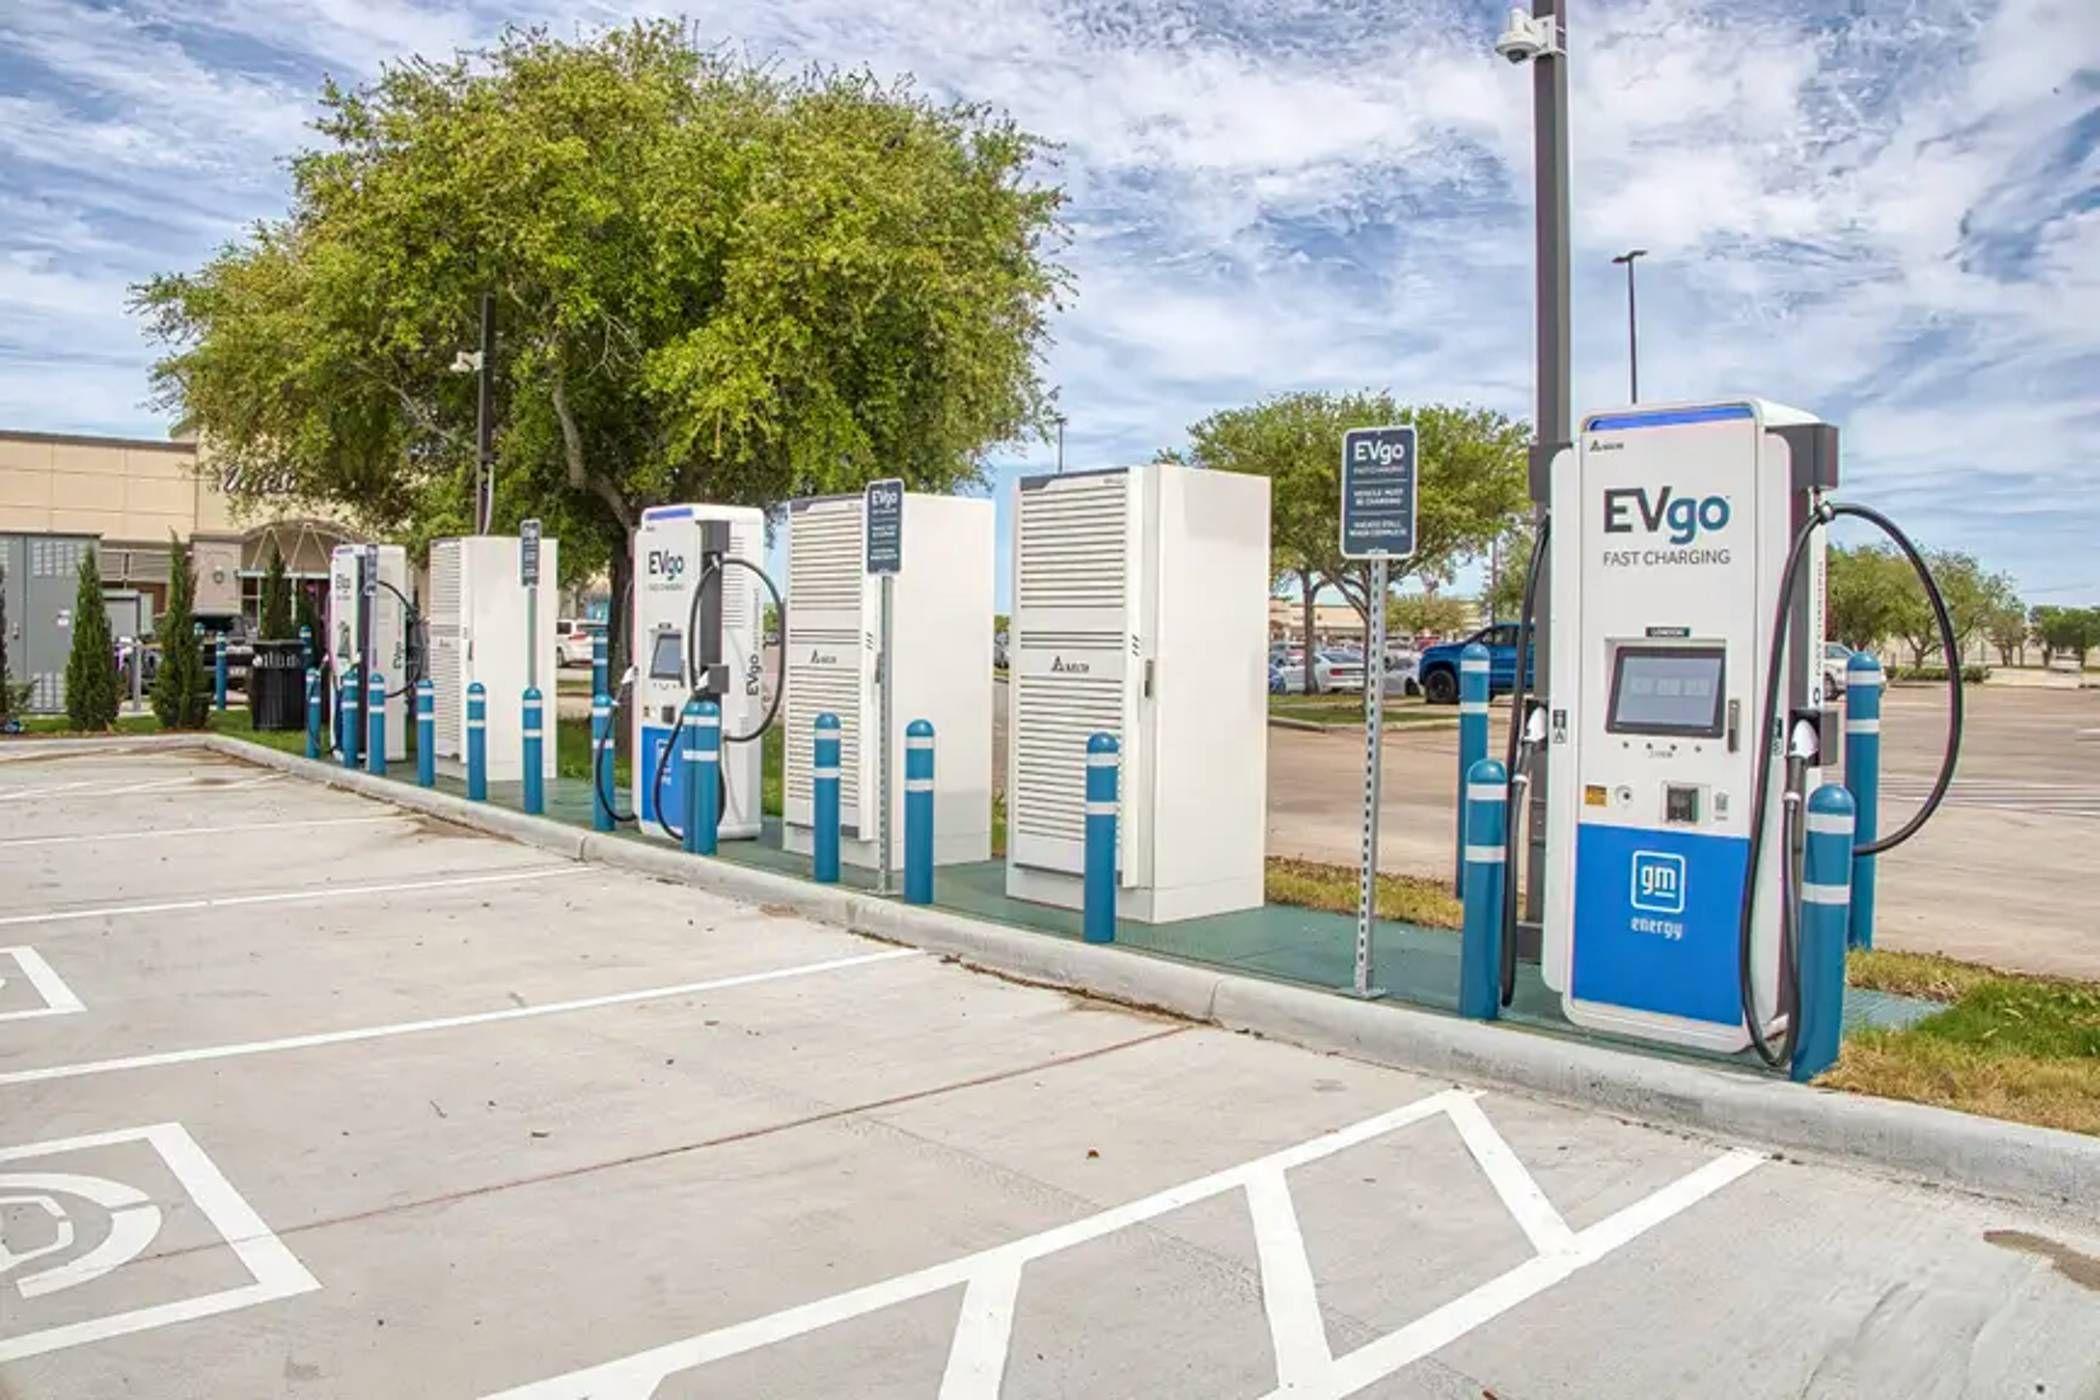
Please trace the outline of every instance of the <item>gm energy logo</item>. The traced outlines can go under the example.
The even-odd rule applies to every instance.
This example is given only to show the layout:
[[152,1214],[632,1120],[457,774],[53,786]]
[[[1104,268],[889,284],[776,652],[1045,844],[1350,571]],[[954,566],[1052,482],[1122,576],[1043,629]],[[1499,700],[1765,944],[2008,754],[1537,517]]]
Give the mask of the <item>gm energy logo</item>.
[[1722,532],[1730,522],[1733,507],[1725,496],[1715,495],[1701,497],[1679,496],[1667,485],[1652,495],[1648,487],[1607,488],[1603,494],[1603,532],[1608,535],[1663,535],[1670,548],[1656,547],[1605,551],[1606,566],[1729,563],[1730,553],[1726,547],[1699,547],[1700,536]]
[[1631,904],[1634,909],[1658,914],[1682,914],[1685,908],[1685,858],[1680,854],[1635,850],[1631,859]]

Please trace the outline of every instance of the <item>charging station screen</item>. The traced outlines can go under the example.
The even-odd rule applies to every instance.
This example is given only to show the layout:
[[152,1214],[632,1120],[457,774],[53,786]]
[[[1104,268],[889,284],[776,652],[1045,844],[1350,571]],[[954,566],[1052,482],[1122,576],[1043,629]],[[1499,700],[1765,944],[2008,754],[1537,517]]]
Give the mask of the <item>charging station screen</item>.
[[1724,656],[1723,648],[1625,648],[1618,649],[1615,659],[1608,730],[1627,733],[1715,737],[1722,735]]
[[654,637],[649,674],[651,679],[677,681],[683,678],[682,634],[674,631],[659,631]]

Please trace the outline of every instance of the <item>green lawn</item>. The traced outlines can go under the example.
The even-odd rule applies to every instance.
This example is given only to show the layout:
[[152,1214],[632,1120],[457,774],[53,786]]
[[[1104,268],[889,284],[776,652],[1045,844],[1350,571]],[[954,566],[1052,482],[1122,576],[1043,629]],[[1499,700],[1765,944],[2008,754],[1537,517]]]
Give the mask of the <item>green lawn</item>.
[[[1329,724],[1361,724],[1365,715],[1362,695],[1345,693],[1312,695],[1270,695],[1267,709],[1271,716]],[[1388,696],[1382,706],[1386,727],[1451,720],[1458,716],[1453,707],[1432,707],[1419,697]]]

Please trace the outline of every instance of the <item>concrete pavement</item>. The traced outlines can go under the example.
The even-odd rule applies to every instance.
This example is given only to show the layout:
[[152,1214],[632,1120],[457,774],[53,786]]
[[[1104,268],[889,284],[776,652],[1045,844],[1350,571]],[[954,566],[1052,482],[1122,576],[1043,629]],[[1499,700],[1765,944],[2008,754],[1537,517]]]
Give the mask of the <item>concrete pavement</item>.
[[2100,1226],[2052,1216],[1284,1047],[968,973],[934,958],[698,891],[566,861],[291,780],[242,787],[258,770],[197,755],[140,754],[0,764],[0,880],[14,893],[0,945],[31,949],[48,976],[0,963],[0,1395],[1144,1395],[2095,1395],[2100,1389]]

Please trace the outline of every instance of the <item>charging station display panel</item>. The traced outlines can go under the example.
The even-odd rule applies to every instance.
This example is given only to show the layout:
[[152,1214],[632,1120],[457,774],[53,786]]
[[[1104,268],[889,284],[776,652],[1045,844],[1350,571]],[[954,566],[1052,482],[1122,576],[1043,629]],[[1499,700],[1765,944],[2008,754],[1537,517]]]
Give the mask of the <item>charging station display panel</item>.
[[1607,728],[1612,733],[1717,738],[1723,735],[1725,652],[1724,648],[1670,649],[1622,647],[1615,652]]
[[684,675],[683,633],[659,630],[654,636],[649,665],[649,676],[653,680],[680,681]]

